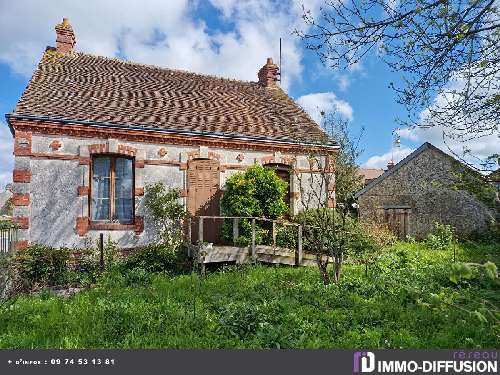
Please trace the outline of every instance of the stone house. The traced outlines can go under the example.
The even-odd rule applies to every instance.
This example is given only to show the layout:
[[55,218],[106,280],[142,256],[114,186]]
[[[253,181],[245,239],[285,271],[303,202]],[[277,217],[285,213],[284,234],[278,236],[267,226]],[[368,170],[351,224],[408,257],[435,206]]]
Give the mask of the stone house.
[[299,191],[296,181],[297,176],[312,171],[308,156],[334,153],[338,147],[320,128],[278,85],[278,66],[269,58],[257,74],[259,82],[247,82],[150,66],[76,52],[74,30],[66,18],[56,26],[56,48],[48,47],[14,111],[5,116],[14,139],[13,199],[15,220],[20,227],[17,246],[21,248],[33,242],[54,246],[83,247],[100,234],[108,235],[122,247],[134,247],[150,243],[156,233],[144,205],[145,186],[162,181],[166,186],[179,189],[186,209],[193,215],[220,215],[219,202],[227,177],[256,163],[289,172],[281,175],[289,181],[288,197],[292,214],[300,209]]
[[466,191],[455,189],[456,184],[457,168],[468,168],[444,152],[429,143],[424,144],[400,162],[388,169],[380,176],[372,181],[355,195],[359,205],[359,216],[362,221],[386,225],[403,239],[408,235],[420,239],[426,236],[432,229],[435,222],[452,225],[458,234],[467,234],[473,231],[484,230],[494,218],[492,211],[474,195]]

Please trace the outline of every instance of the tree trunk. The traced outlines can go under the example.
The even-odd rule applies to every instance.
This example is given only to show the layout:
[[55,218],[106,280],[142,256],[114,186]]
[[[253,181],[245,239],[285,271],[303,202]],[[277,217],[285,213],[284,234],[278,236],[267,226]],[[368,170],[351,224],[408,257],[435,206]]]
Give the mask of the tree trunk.
[[322,264],[318,264],[319,268],[322,278],[323,282],[325,286],[329,285],[331,282],[329,274],[327,269],[328,263],[327,261],[325,264],[321,263]]

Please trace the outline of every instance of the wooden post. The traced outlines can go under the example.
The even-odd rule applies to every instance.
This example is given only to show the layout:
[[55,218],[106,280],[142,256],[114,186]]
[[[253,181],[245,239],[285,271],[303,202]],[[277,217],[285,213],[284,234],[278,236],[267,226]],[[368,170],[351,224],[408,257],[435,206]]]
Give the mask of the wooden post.
[[205,274],[205,269],[204,256],[201,255],[201,251],[203,250],[203,226],[204,218],[199,216],[198,240],[198,253],[197,255],[198,259],[198,263],[200,264],[200,272],[203,277]]
[[252,219],[252,250],[252,261],[255,262],[256,262],[256,252],[255,235],[255,219]]
[[298,228],[298,241],[297,250],[296,265],[300,266],[300,264],[301,266],[303,261],[302,242],[302,231],[303,229],[302,225],[299,225]]
[[100,271],[102,272],[104,269],[104,237],[103,233],[100,233],[100,239],[99,243],[100,253]]
[[201,244],[203,241],[203,217],[199,217],[198,237],[198,242]]
[[272,223],[272,235],[273,243],[273,247],[276,247],[276,223],[274,220]]
[[192,220],[190,216],[189,216],[187,220],[187,235],[188,253],[188,254],[189,259],[192,255]]
[[239,219],[237,218],[233,218],[233,245],[235,245],[236,247],[237,240],[239,236]]

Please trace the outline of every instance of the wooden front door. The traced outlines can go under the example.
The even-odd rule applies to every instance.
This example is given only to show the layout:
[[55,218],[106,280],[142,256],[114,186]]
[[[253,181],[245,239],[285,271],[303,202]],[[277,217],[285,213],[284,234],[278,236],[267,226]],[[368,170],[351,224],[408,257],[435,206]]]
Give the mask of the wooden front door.
[[410,209],[406,208],[385,208],[384,213],[384,220],[390,230],[401,239],[405,239],[409,232],[409,219]]
[[291,179],[290,174],[291,172],[290,167],[286,166],[288,165],[276,164],[266,164],[265,167],[273,169],[278,177],[282,180],[287,183],[287,190],[285,194],[284,200],[286,204],[289,209],[291,208]]
[[[193,216],[218,216],[220,213],[220,170],[218,160],[201,159],[189,160],[187,179],[188,191],[188,211]],[[212,220],[204,219],[203,241],[215,243],[218,242],[221,224],[221,220],[210,219]],[[198,219],[192,221],[192,242],[198,241]]]

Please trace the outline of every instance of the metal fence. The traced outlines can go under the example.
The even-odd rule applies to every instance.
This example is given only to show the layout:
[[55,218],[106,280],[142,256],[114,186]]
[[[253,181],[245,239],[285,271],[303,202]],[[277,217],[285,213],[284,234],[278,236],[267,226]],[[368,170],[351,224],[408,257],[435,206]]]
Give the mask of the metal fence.
[[10,253],[14,250],[14,245],[17,240],[17,230],[18,229],[10,227],[12,228],[0,228],[0,255],[4,255]]

